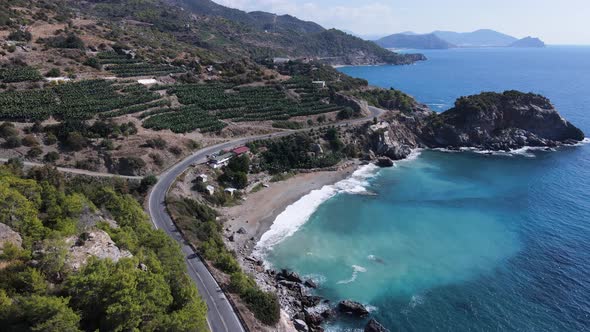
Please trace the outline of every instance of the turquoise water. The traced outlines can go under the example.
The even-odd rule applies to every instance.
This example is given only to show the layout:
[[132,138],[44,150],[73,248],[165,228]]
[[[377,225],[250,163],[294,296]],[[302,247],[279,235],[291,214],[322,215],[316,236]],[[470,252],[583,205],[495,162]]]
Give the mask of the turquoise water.
[[[363,175],[311,195],[325,200],[303,225],[268,251],[267,260],[277,268],[288,267],[320,282],[317,293],[335,302],[344,299],[353,299],[371,306],[372,316],[394,331],[590,331],[590,144],[565,148],[553,152],[530,151],[518,154],[490,156],[473,153],[448,153],[436,151],[423,151],[413,159],[397,163],[395,168],[382,170],[364,169]],[[487,49],[426,51],[430,61],[411,66],[351,67],[340,69],[353,76],[366,78],[372,84],[384,87],[392,86],[407,92],[436,109],[446,109],[459,96],[487,90],[499,91],[512,88],[542,93],[550,97],[560,112],[586,133],[590,133],[590,47],[556,47],[538,50]],[[348,330],[364,327],[364,321],[350,320],[329,323],[328,330]],[[298,216],[282,215],[283,223]]]

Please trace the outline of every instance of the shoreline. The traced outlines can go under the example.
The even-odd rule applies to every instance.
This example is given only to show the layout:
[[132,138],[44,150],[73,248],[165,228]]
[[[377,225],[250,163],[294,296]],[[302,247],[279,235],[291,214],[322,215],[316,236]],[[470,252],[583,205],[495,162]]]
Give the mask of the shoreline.
[[246,257],[250,257],[256,245],[265,233],[270,230],[278,216],[290,206],[313,191],[321,189],[325,186],[332,185],[348,178],[361,166],[361,162],[356,160],[350,160],[341,165],[335,170],[321,170],[296,174],[288,179],[282,181],[269,183],[267,187],[256,192],[247,194],[246,198],[241,204],[229,207],[222,208],[220,218],[224,219],[224,239],[228,248],[236,252],[240,261]]

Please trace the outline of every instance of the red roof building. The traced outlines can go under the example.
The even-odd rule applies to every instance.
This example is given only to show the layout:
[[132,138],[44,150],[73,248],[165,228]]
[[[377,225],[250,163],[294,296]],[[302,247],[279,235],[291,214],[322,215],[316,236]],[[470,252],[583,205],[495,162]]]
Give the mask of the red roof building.
[[245,146],[240,146],[242,147],[235,148],[235,149],[231,151],[238,156],[243,154],[247,152],[249,152],[249,148]]

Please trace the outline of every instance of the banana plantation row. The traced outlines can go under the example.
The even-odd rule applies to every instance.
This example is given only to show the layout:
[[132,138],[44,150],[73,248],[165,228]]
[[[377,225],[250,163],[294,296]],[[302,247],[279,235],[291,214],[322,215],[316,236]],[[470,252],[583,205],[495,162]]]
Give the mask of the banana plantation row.
[[[106,80],[90,80],[62,84],[24,91],[8,91],[0,93],[0,120],[23,121],[28,122],[46,120],[51,116],[57,119],[73,119],[112,118],[132,114],[143,121],[143,126],[156,130],[169,129],[174,132],[181,133],[197,130],[204,132],[216,132],[227,126],[228,122],[259,121],[281,121],[296,117],[342,111],[342,107],[329,103],[329,95],[326,90],[318,89],[310,85],[304,86],[305,82],[294,84],[290,82],[268,86],[248,86],[234,87],[230,85],[217,83],[203,84],[183,84],[169,86],[166,92],[168,96],[163,97],[164,91],[146,87],[139,84],[124,84]],[[172,107],[171,96],[176,96],[182,106]]]

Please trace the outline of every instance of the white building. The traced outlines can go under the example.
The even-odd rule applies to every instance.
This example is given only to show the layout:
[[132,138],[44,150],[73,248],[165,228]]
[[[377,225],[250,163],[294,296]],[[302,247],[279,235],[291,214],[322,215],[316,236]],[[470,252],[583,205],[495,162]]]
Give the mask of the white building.
[[321,88],[325,88],[326,86],[326,82],[324,81],[312,81],[312,84],[315,86],[317,86]]
[[212,185],[208,185],[207,187],[206,185],[206,189],[209,195],[213,195],[215,191],[215,189]]
[[227,193],[229,193],[232,197],[234,194],[237,190],[236,188],[235,188],[227,188],[223,191]]

